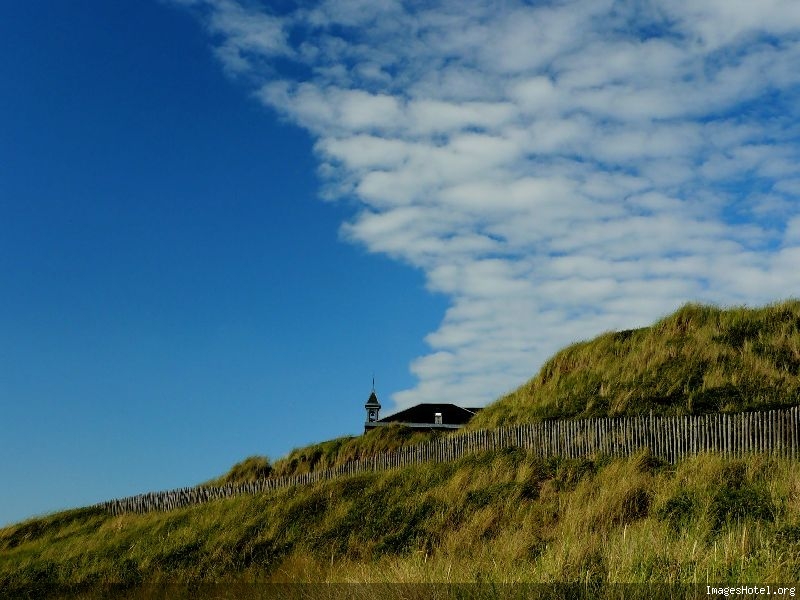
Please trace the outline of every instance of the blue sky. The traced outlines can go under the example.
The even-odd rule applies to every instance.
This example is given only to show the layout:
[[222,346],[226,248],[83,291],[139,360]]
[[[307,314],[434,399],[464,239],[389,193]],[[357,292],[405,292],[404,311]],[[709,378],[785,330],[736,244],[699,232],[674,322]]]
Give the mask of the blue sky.
[[251,454],[281,456],[294,447],[360,431],[374,370],[379,393],[414,385],[407,361],[424,350],[423,335],[436,325],[446,304],[425,291],[421,273],[339,239],[338,226],[352,209],[320,201],[311,139],[303,130],[284,124],[218,68],[203,30],[182,9],[145,2],[7,3],[0,11],[4,91],[0,96],[0,439],[0,523],[60,508],[88,504],[108,497],[199,483]]
[[380,398],[389,410],[428,400],[483,405],[531,377],[546,357],[564,344],[608,330],[643,325],[690,301],[756,305],[797,295],[800,288],[800,119],[800,7],[793,1],[624,2],[577,0],[556,3],[472,2],[181,0],[110,2],[5,2],[0,12],[0,420],[0,523],[117,496],[199,483],[253,453],[276,457],[307,443],[358,432],[374,371]]

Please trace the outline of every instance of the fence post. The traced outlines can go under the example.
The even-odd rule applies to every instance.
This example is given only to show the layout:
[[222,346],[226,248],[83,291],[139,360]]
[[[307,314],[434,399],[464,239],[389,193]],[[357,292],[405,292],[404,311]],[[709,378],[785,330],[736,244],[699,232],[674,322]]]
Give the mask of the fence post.
[[724,456],[724,416],[722,413],[718,413],[717,418],[719,433],[719,445],[718,452]]
[[666,434],[666,422],[667,416],[661,415],[657,417],[657,443],[659,455],[663,460],[668,461],[668,457],[665,444]]
[[743,458],[745,454],[744,443],[745,420],[746,414],[744,413],[739,413],[739,426],[738,437],[739,457]]
[[667,460],[671,463],[675,463],[674,450],[674,435],[673,431],[674,421],[672,416],[665,417],[666,423],[666,440]]
[[707,434],[706,452],[713,452],[715,449],[715,444],[714,415],[710,414],[705,415],[707,423],[706,424]]
[[702,415],[695,415],[696,441],[696,447],[695,454],[699,453],[703,451],[703,424]]
[[586,419],[582,419],[577,422],[578,436],[578,456],[582,458],[586,456],[586,446],[587,442],[586,427]]
[[571,420],[566,422],[565,441],[567,453],[570,459],[575,459],[574,448],[574,437],[573,432],[574,422],[575,421]]
[[661,428],[664,417],[660,415],[653,417],[653,451],[660,459],[665,460],[664,451],[661,441]]
[[774,410],[770,410],[768,413],[768,433],[769,453],[773,455],[775,450],[774,427]]
[[678,462],[680,459],[680,416],[676,415],[672,417],[673,457],[673,462]]
[[641,450],[644,446],[643,440],[644,426],[644,417],[641,415],[637,415],[635,422],[636,429],[635,436],[635,444],[637,451]]
[[712,452],[716,450],[716,415],[710,414],[706,415],[707,425],[707,433],[708,439],[706,451]]
[[543,422],[540,422],[535,425],[535,435],[537,451],[537,455],[541,458],[544,458],[546,456],[545,443],[545,435],[544,437],[545,426]]
[[673,457],[672,462],[676,464],[679,460],[679,452],[680,444],[678,428],[678,424],[679,416],[676,415],[671,418],[672,446],[673,446],[672,453]]
[[756,447],[758,453],[763,453],[763,413],[759,413],[756,424],[756,428],[757,432],[756,435]]
[[529,450],[537,457],[562,456],[573,460],[601,452],[611,456],[629,456],[647,446],[655,456],[672,463],[702,452],[716,452],[730,458],[740,458],[753,453],[766,453],[795,460],[800,454],[800,405],[790,408],[757,412],[725,413],[690,415],[656,416],[652,413],[630,417],[603,417],[588,419],[561,419],[451,435],[436,440],[356,459],[322,471],[312,471],[286,477],[213,487],[195,487],[147,493],[96,504],[113,515],[128,513],[144,513],[155,510],[171,510],[217,499],[269,491],[295,485],[304,485],[341,476],[382,469],[400,468],[429,461],[454,461],[471,452],[495,450],[508,447],[517,447]]

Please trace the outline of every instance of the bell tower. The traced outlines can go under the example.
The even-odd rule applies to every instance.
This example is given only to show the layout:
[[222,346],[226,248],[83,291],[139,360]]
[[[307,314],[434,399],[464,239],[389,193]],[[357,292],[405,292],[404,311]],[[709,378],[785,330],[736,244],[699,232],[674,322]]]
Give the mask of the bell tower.
[[365,407],[367,414],[366,423],[374,423],[378,421],[379,417],[379,413],[381,406],[375,393],[374,378],[373,376],[373,384],[372,391],[367,402],[366,401]]

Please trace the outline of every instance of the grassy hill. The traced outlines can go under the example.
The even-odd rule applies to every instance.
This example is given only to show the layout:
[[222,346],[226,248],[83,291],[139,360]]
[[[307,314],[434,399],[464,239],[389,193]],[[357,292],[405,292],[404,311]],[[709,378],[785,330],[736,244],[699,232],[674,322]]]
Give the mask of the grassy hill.
[[[67,511],[0,529],[0,596],[62,594],[112,582],[134,591],[145,582],[283,581],[368,582],[469,582],[571,581],[592,585],[602,582],[792,582],[800,578],[800,463],[758,455],[735,461],[704,454],[671,467],[644,453],[629,459],[539,459],[520,449],[465,457],[453,463],[418,465],[386,472],[366,474],[253,496],[243,496],[168,512],[112,517],[93,508]],[[645,329],[611,334],[572,346],[556,354],[529,383],[484,410],[469,426],[475,428],[547,418],[647,412],[678,413],[784,406],[797,403],[800,336],[800,302],[789,302],[760,309],[723,310],[691,305]],[[421,434],[396,426],[303,448],[274,463],[253,456],[216,481],[237,481],[327,467],[361,456],[422,440]]]
[[800,301],[794,300],[755,309],[745,308],[724,309],[696,304],[687,305],[649,327],[603,334],[592,340],[574,344],[556,353],[529,382],[484,409],[468,424],[471,429],[489,428],[505,424],[531,422],[541,419],[648,414],[691,414],[785,407],[800,404]]
[[469,456],[455,463],[426,465],[323,482],[311,486],[218,501],[169,512],[111,517],[91,509],[69,511],[0,530],[0,588],[8,596],[25,591],[38,598],[51,591],[78,590],[111,582],[134,588],[144,582],[272,581],[295,582],[481,582],[560,581],[589,583],[614,582],[795,582],[800,574],[800,464],[763,457],[732,461],[706,455],[688,460],[673,468],[643,454],[627,460],[539,460],[520,450]]
[[[646,414],[652,411],[656,415],[696,414],[786,407],[800,404],[800,301],[793,300],[758,308],[737,308],[725,309],[690,303],[649,327],[603,334],[591,340],[574,344],[558,352],[544,364],[537,375],[519,388],[486,407],[466,426],[468,430],[489,429],[503,425],[533,422],[550,418],[574,418]],[[378,428],[363,436],[340,438],[298,449],[271,465],[273,476],[289,475],[338,466],[351,460],[423,441],[432,435],[397,427]],[[265,457],[252,457],[212,483],[236,482],[256,478],[259,473],[257,466],[267,464]]]
[[364,435],[343,437],[295,449],[286,456],[272,463],[265,456],[252,456],[233,466],[227,473],[206,483],[210,485],[219,485],[252,481],[265,476],[278,477],[307,473],[312,471],[329,469],[364,457],[395,450],[407,445],[414,445],[438,436],[439,434],[416,431],[398,424],[394,424],[386,427],[376,428]]

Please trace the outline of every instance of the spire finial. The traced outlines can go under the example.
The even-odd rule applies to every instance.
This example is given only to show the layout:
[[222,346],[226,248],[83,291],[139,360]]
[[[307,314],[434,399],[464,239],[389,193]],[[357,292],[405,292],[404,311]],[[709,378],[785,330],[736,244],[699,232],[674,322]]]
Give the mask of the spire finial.
[[373,372],[372,381],[372,392],[376,391],[375,390],[375,381],[374,374]]

